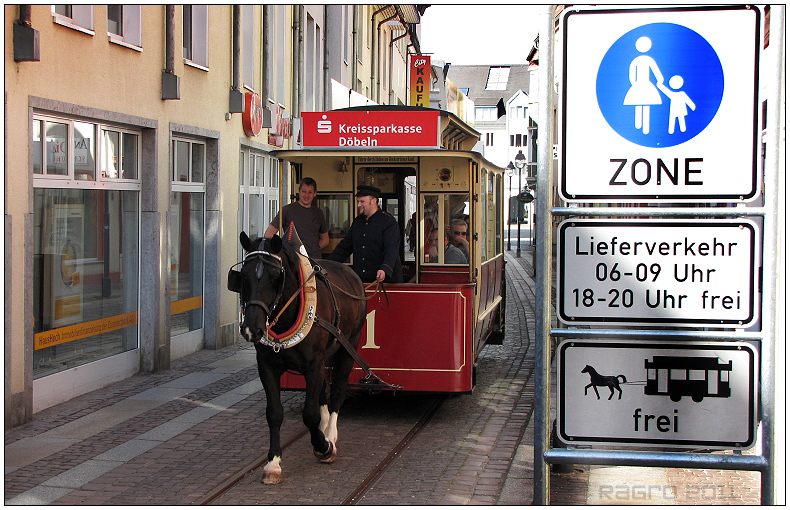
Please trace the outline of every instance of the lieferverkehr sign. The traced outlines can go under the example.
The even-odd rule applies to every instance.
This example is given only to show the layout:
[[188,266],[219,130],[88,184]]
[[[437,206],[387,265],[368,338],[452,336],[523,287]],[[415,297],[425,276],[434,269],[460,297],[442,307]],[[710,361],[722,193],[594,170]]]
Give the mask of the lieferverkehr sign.
[[438,111],[383,111],[356,110],[350,111],[303,112],[303,148],[334,148],[341,147],[366,148],[438,148],[440,144],[439,135],[439,124],[440,120]]
[[578,9],[574,6],[563,13],[561,24],[563,45],[562,86],[560,97],[560,194],[565,200],[581,202],[604,201],[736,201],[753,199],[758,193],[758,89],[760,25],[760,11],[752,6],[713,6],[640,9]]
[[758,252],[756,224],[748,220],[613,220],[573,219],[562,222],[559,227],[557,304],[558,318],[565,323],[628,325],[664,325],[668,326],[745,328],[755,323],[758,317],[756,256]]

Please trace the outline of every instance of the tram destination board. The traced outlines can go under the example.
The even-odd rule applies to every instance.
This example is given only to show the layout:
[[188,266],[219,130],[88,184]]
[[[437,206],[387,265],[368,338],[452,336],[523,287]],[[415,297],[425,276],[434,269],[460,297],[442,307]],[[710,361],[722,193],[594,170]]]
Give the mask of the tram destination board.
[[558,226],[558,275],[557,296],[558,318],[565,323],[592,324],[746,328],[757,322],[757,227],[751,220],[655,220],[569,219]]
[[753,6],[691,6],[640,8],[572,7],[564,11],[559,24],[563,46],[559,118],[559,194],[569,202],[735,202],[755,199],[760,190],[758,167],[758,74],[761,37],[759,9]]
[[756,432],[758,355],[754,345],[744,342],[628,342],[601,340],[567,340],[558,345],[558,432],[560,440],[572,445],[606,444],[746,449],[754,445]]

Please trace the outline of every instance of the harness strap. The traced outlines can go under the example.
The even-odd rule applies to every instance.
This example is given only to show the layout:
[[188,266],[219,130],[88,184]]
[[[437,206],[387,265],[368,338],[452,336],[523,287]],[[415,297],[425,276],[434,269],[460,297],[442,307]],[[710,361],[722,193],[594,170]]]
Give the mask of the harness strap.
[[336,338],[354,360],[365,372],[369,373],[371,372],[370,367],[360,356],[354,347],[350,344],[348,340],[334,325],[323,319],[317,316],[316,316],[314,320],[318,325],[327,331]]
[[284,305],[269,326],[270,330],[278,321],[280,317],[299,294],[302,289],[308,283],[310,279],[318,273],[317,271],[313,270],[313,271],[296,290],[294,293]]

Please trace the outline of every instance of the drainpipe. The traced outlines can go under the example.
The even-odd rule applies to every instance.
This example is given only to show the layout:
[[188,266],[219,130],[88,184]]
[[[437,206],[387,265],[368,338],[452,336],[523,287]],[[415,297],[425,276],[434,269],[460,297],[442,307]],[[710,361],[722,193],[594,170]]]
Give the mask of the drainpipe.
[[293,12],[294,22],[293,26],[294,52],[293,64],[294,68],[292,104],[292,111],[291,118],[298,118],[301,114],[301,99],[300,95],[302,92],[301,80],[303,79],[303,57],[302,53],[303,31],[302,22],[303,5],[293,5]]
[[175,63],[175,5],[166,5],[166,38],[165,36],[166,64],[165,69],[162,74],[162,100],[180,100],[180,78],[174,73]]
[[262,5],[263,13],[263,28],[262,32],[263,58],[262,88],[261,93],[264,110],[268,110],[268,98],[272,96],[270,88],[271,84],[269,78],[269,71],[275,63],[270,60],[270,36],[271,14],[269,5]]
[[[377,37],[375,38],[371,36],[372,41],[371,56],[371,94],[372,96],[375,89],[375,75],[377,68],[378,57],[377,50]],[[371,35],[374,31],[378,31],[377,29],[375,20],[376,16],[392,6],[390,5],[384,5],[373,13],[371,17],[371,27],[370,25]]]
[[[245,104],[243,92],[241,90],[241,67],[240,63],[241,57],[241,5],[233,5],[233,12],[232,54],[232,87],[230,91],[229,102],[229,113],[243,113]],[[247,51],[252,51],[250,47]]]
[[356,90],[358,75],[357,63],[358,31],[358,12],[359,6],[355,4],[353,6],[352,41],[352,60],[350,64],[352,69],[352,81],[350,90]]
[[[391,32],[391,40],[389,46],[389,52],[390,56],[389,63],[389,79],[388,104],[393,104],[393,92],[392,77],[394,69],[393,59],[394,57],[394,44],[399,40],[407,36],[409,32],[403,31],[405,32],[397,37],[393,38]],[[408,66],[408,57],[407,59],[407,68]]]
[[[378,24],[376,33],[375,46],[377,48],[375,72],[376,78],[375,88],[376,94],[376,102],[380,103],[381,68],[380,59],[380,38],[381,26],[385,23],[397,17],[397,13],[389,17],[380,21]],[[373,67],[372,65],[371,80],[373,83]]]
[[329,12],[330,5],[324,5],[324,14],[323,29],[322,33],[323,37],[322,43],[323,47],[323,100],[322,110],[326,111],[330,109],[329,104],[331,96],[329,58],[330,58],[328,41],[329,37],[328,32],[330,28],[329,19]]

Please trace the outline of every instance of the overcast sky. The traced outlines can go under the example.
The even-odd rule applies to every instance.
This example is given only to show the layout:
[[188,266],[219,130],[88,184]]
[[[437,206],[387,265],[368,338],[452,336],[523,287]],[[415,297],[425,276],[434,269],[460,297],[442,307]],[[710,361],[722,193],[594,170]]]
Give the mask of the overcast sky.
[[433,60],[441,60],[457,65],[486,65],[527,64],[526,58],[539,31],[539,20],[538,15],[546,10],[545,5],[528,5],[430,4],[421,20],[421,35],[420,46],[423,54],[430,54]]

